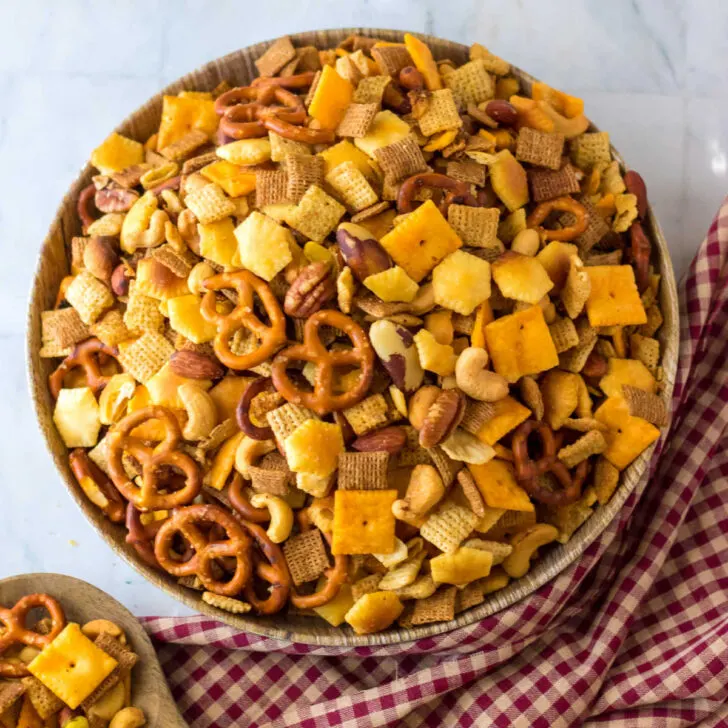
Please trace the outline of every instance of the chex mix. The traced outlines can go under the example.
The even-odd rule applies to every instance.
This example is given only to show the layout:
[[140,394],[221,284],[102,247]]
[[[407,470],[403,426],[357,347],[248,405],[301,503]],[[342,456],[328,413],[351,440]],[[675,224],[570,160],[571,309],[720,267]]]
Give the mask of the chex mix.
[[592,131],[580,99],[537,82],[525,89],[507,63],[475,43],[465,64],[435,58],[425,43],[408,33],[401,44],[354,36],[335,49],[296,48],[287,37],[276,41],[256,62],[260,76],[244,87],[221,84],[164,96],[158,130],[145,140],[112,133],[90,157],[97,173],[78,198],[79,229],[69,246],[69,267],[54,308],[42,313],[43,356],[60,360],[49,381],[56,426],[69,451],[70,466],[87,497],[113,522],[126,525],[128,546],[147,564],[167,573],[221,611],[257,615],[296,613],[364,633],[447,620],[526,573],[547,548],[557,548],[612,497],[624,469],[658,438],[668,416],[662,398],[660,282],[644,222],[648,208],[644,182],[613,160],[608,133]]

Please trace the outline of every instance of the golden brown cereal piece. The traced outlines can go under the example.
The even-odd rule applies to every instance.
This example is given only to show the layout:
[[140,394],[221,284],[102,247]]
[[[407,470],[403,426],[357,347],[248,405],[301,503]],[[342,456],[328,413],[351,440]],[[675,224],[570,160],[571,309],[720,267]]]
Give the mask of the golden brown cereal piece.
[[467,404],[464,416],[460,424],[462,428],[473,434],[477,434],[484,425],[495,416],[496,411],[492,403],[469,400]]
[[351,217],[351,223],[357,223],[375,217],[388,210],[391,206],[390,202],[386,201],[381,201],[357,213]]
[[599,132],[595,133],[584,133],[572,140],[570,146],[571,156],[576,166],[585,171],[589,171],[597,164],[601,163],[608,165],[611,161],[610,141],[608,132]]
[[589,355],[595,346],[598,336],[596,330],[589,325],[587,319],[579,319],[576,325],[576,328],[579,339],[579,343],[575,346],[564,352],[559,354],[559,366],[567,371],[576,373],[580,372],[583,368]]
[[573,321],[569,318],[558,318],[548,327],[557,352],[560,354],[579,344],[579,336]]
[[663,317],[659,308],[657,305],[651,305],[646,309],[647,321],[638,328],[638,333],[643,336],[648,337],[654,336],[655,334],[663,324]]
[[288,225],[314,241],[322,241],[333,231],[346,211],[346,208],[316,185],[311,185],[301,199],[296,207],[287,218]]
[[559,460],[570,469],[575,467],[580,463],[593,455],[600,454],[606,450],[607,444],[605,439],[601,431],[595,429],[589,431],[572,444],[559,450],[558,455]]
[[592,505],[598,500],[593,488],[588,488],[578,501],[564,506],[548,506],[543,508],[543,517],[546,522],[556,527],[560,531],[557,540],[561,543],[566,543],[574,533],[593,513]]
[[596,462],[594,473],[594,487],[599,504],[604,506],[608,503],[617,487],[619,482],[619,469],[614,466],[605,457],[599,457]]
[[127,307],[123,316],[123,322],[129,331],[137,335],[147,332],[159,332],[163,329],[165,319],[159,308],[159,301],[155,298],[137,292],[137,286],[131,286]]
[[360,138],[366,135],[375,117],[379,110],[379,104],[374,102],[368,103],[353,103],[348,106],[342,119],[337,128],[336,132],[338,136],[343,137]]
[[198,149],[209,141],[208,135],[204,132],[198,129],[193,129],[186,134],[165,147],[159,150],[160,154],[171,161],[180,161],[185,159]]
[[463,161],[449,161],[446,168],[446,172],[447,176],[460,181],[468,182],[477,186],[484,186],[486,177],[486,166],[475,161],[471,160],[465,160]]
[[257,493],[265,493],[282,497],[286,497],[289,493],[289,485],[291,478],[291,473],[284,470],[276,470],[262,467],[250,466],[248,469],[248,474],[251,480],[251,488]]
[[529,169],[528,176],[533,201],[537,203],[565,195],[576,194],[580,192],[579,180],[575,169],[570,163],[557,170],[545,169]]
[[255,62],[256,67],[261,77],[271,77],[280,72],[282,68],[292,61],[296,56],[296,51],[288,35],[280,38],[271,44],[262,56],[259,57]]
[[165,244],[152,250],[151,256],[170,270],[178,277],[187,278],[190,272],[197,261],[190,251],[185,247],[186,252],[181,252],[177,250],[170,244]]
[[379,68],[383,74],[396,77],[402,69],[408,66],[414,66],[413,60],[404,45],[388,45],[390,46],[371,47],[371,53]]
[[633,358],[639,360],[649,369],[654,372],[659,363],[660,351],[660,344],[657,339],[645,337],[639,334],[632,334],[630,337],[630,351]]
[[564,136],[560,134],[543,132],[527,127],[522,127],[518,133],[516,149],[516,160],[526,162],[537,166],[546,167],[553,170],[559,170],[565,141]]
[[504,246],[497,237],[500,213],[497,208],[469,207],[465,205],[451,204],[448,209],[448,221],[466,246],[490,249],[499,253],[504,252]]
[[544,404],[542,395],[538,384],[534,378],[530,376],[524,376],[521,380],[519,386],[521,397],[524,403],[532,412],[535,418],[540,421],[544,415]]
[[210,183],[195,192],[186,195],[185,202],[188,208],[192,211],[199,222],[203,224],[211,223],[234,214],[236,210],[235,204],[228,198],[217,184]]
[[92,324],[100,317],[102,313],[113,305],[114,301],[113,295],[107,286],[88,271],[83,270],[75,277],[66,290],[65,298],[78,313],[82,322],[88,325]]
[[322,186],[324,179],[324,160],[316,155],[288,155],[285,160],[286,170],[288,176],[286,196],[287,200],[293,203],[299,203],[311,185]]
[[457,475],[457,480],[461,488],[471,510],[481,519],[485,516],[486,512],[482,496],[473,476],[467,468],[462,468]]
[[118,639],[103,631],[94,641],[94,644],[116,660],[118,663],[118,668],[122,671],[131,670],[138,661],[138,655],[129,648],[124,645]]
[[585,416],[584,417],[572,418],[566,418],[563,422],[562,427],[579,432],[589,432],[593,430],[604,432],[608,431],[608,427],[603,423],[591,417]]
[[555,431],[561,428],[565,419],[571,415],[577,407],[579,396],[579,379],[577,375],[557,369],[553,369],[546,374],[541,381],[540,386],[544,408],[544,420]]
[[42,336],[43,347],[51,347],[56,350],[63,350],[89,337],[90,333],[89,327],[82,321],[77,311],[73,308],[66,308],[41,312]]
[[494,526],[485,532],[484,539],[489,540],[498,541],[502,540],[508,536],[514,534],[531,526],[536,523],[536,515],[535,511],[517,511],[507,510],[499,519]]
[[639,388],[628,385],[622,385],[622,393],[629,407],[630,415],[642,418],[658,427],[665,427],[668,423],[668,416],[666,407],[661,397],[657,395]]
[[175,350],[172,344],[161,334],[154,332],[146,332],[139,338],[119,351],[118,359],[126,371],[130,373],[140,382],[144,384],[170,359]]
[[243,614],[248,613],[252,609],[251,605],[243,601],[229,597],[216,594],[208,591],[204,591],[201,598],[205,603],[230,613],[237,614]]
[[387,474],[389,456],[388,452],[378,451],[372,452],[345,452],[339,454],[338,465],[338,486],[340,490],[383,490],[389,488]]
[[311,529],[289,538],[283,545],[284,554],[293,582],[296,586],[317,579],[329,566],[329,562],[324,545],[321,533],[318,529]]
[[458,473],[463,468],[464,463],[460,461],[456,461],[446,454],[440,446],[428,449],[427,451],[431,459],[441,476],[446,487],[449,487],[454,481]]
[[458,112],[457,106],[451,89],[441,89],[433,92],[430,96],[426,111],[418,120],[422,134],[428,137],[443,131],[460,128],[463,122]]
[[285,204],[290,202],[288,198],[288,176],[285,170],[279,169],[274,170],[260,170],[256,172],[256,181],[255,204],[258,209],[271,205]]
[[376,204],[378,198],[376,193],[363,174],[353,162],[347,161],[337,166],[326,175],[326,181],[336,193],[350,211],[355,212],[366,209]]
[[484,600],[483,586],[480,579],[467,585],[464,589],[457,591],[456,598],[455,612],[459,613],[474,606],[481,604]]
[[16,703],[24,694],[26,690],[25,686],[19,681],[9,681],[0,683],[0,717],[7,718],[11,721],[8,725],[12,727],[17,723],[12,722],[11,710]]
[[392,80],[390,75],[379,75],[377,76],[371,76],[361,79],[355,91],[353,98],[353,103],[372,103],[381,104],[385,90]]
[[358,601],[359,598],[365,594],[372,593],[379,590],[378,587],[379,583],[382,579],[382,574],[371,574],[353,583],[351,587],[352,595],[354,602]]
[[[479,43],[475,43],[470,48],[469,56],[471,60],[482,60],[487,70],[497,76],[506,76],[510,71],[510,64],[492,53]],[[514,87],[518,90],[518,84]]]
[[566,281],[560,295],[561,300],[568,315],[571,319],[576,319],[581,313],[591,292],[591,282],[588,274],[581,266],[576,263],[574,258],[571,258],[569,272],[567,276]]
[[404,138],[375,150],[374,154],[378,163],[389,183],[393,184],[413,175],[427,171],[428,167],[421,150],[414,135],[410,134]]
[[274,162],[283,162],[288,155],[309,155],[312,153],[311,146],[303,142],[293,140],[280,136],[274,132],[269,132],[269,138],[271,146],[271,160]]
[[447,87],[451,89],[456,99],[461,106],[466,107],[471,104],[476,105],[493,98],[495,91],[493,80],[488,71],[485,61],[481,59],[475,59],[461,66],[451,73],[444,79]]
[[298,426],[306,421],[315,417],[314,413],[303,406],[291,403],[287,403],[267,413],[266,417],[269,425],[272,429],[276,440],[281,444],[285,442],[286,438],[296,430]]
[[124,323],[122,311],[116,309],[112,309],[105,314],[95,323],[90,328],[91,333],[108,346],[114,346],[132,337],[132,334]]
[[22,679],[21,683],[25,690],[26,699],[30,700],[31,704],[40,718],[45,720],[59,711],[64,705],[63,701],[59,698],[39,680],[33,676],[29,676]]
[[239,432],[237,424],[233,418],[223,420],[223,421],[215,427],[207,438],[198,443],[199,449],[203,452],[213,451],[233,436]]
[[456,551],[460,544],[473,530],[479,519],[477,515],[470,510],[458,505],[451,501],[445,501],[427,519],[420,529],[420,535],[445,553],[452,553]]
[[388,408],[387,403],[383,395],[379,394],[375,394],[368,397],[352,407],[343,410],[343,414],[356,434],[360,436],[372,431],[387,423],[388,419]]
[[469,548],[487,551],[492,554],[492,566],[500,565],[513,551],[513,547],[508,544],[496,541],[491,541],[478,538],[470,538],[462,544],[462,548]]
[[455,603],[458,589],[454,586],[450,587],[442,587],[431,596],[427,598],[415,601],[414,611],[412,617],[412,625],[426,624],[434,622],[449,621],[453,619],[455,615]]

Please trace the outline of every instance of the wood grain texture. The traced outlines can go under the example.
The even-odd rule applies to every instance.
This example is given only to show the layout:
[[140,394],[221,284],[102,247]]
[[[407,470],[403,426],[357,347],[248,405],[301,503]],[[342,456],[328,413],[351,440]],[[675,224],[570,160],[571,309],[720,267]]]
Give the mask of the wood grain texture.
[[79,579],[64,575],[48,573],[37,573],[10,577],[0,580],[0,604],[10,606],[27,594],[38,592],[50,594],[62,604],[68,622],[83,624],[94,619],[107,619],[118,625],[126,635],[132,650],[140,657],[132,672],[132,704],[145,712],[148,728],[185,728],[186,724],[178,712],[150,639],[141,624],[128,610],[106,593]]
[[[63,481],[80,508],[109,545],[154,584],[191,608],[245,631],[280,639],[320,645],[355,646],[401,643],[438,634],[478,621],[526,597],[576,560],[614,518],[644,473],[655,445],[646,450],[623,474],[622,482],[609,503],[597,511],[566,545],[553,549],[537,562],[526,577],[487,597],[484,603],[460,614],[451,622],[405,629],[394,629],[380,634],[357,636],[347,629],[333,628],[319,620],[299,616],[261,617],[228,614],[202,602],[197,593],[179,586],[173,578],[155,571],[141,562],[125,543],[123,528],[110,524],[86,498],[72,476],[67,463],[67,451],[52,422],[52,403],[46,383],[53,362],[37,355],[41,345],[40,312],[53,306],[59,282],[68,270],[66,251],[72,236],[81,232],[74,205],[79,191],[91,181],[92,169],[86,164],[64,198],[41,250],[32,289],[28,314],[27,347],[29,383],[40,426]],[[266,41],[224,56],[181,78],[156,95],[119,125],[117,131],[143,141],[155,131],[159,122],[163,94],[189,90],[210,90],[224,79],[235,85],[246,85],[255,75],[254,60],[262,54],[272,41]],[[665,322],[659,334],[662,346],[666,385],[662,395],[669,409],[677,362],[679,329],[676,284],[666,242],[652,209],[649,209],[647,229],[657,250],[657,267],[662,277],[661,302]],[[296,46],[313,45],[322,48],[334,46],[353,33],[402,42],[403,32],[362,28],[309,32],[290,36]],[[458,63],[467,62],[468,48],[460,44],[421,34],[415,34],[429,44],[436,59],[450,58]],[[513,68],[528,93],[534,77]],[[615,156],[626,169],[624,161],[613,148]]]

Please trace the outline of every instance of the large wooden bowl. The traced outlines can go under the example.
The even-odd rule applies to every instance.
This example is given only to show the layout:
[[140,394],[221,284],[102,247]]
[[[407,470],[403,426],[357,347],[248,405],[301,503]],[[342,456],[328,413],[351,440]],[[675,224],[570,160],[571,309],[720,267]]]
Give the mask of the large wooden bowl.
[[148,728],[183,728],[186,724],[179,715],[151,641],[141,624],[129,611],[109,595],[84,581],[68,576],[50,573],[39,573],[14,576],[0,580],[0,605],[11,606],[25,595],[37,592],[49,594],[61,602],[67,621],[81,624],[101,618],[110,620],[123,629],[132,650],[140,657],[132,672],[132,704],[145,712]]
[[[111,525],[86,498],[73,477],[67,462],[67,450],[52,422],[53,404],[47,388],[47,377],[52,367],[51,360],[39,358],[41,343],[41,311],[52,308],[60,280],[68,272],[67,252],[72,236],[81,233],[74,205],[80,190],[90,182],[93,171],[88,163],[81,171],[64,198],[41,249],[30,300],[27,343],[30,388],[43,434],[63,481],[78,505],[105,541],[150,581],[188,606],[243,630],[280,639],[323,645],[355,646],[398,643],[433,635],[475,622],[525,598],[576,560],[599,535],[620,509],[644,473],[654,446],[641,455],[622,475],[621,483],[608,505],[599,508],[566,545],[554,548],[537,561],[526,577],[487,597],[484,603],[460,614],[451,622],[406,629],[395,629],[368,636],[357,636],[347,629],[333,628],[319,621],[304,617],[260,617],[231,615],[206,605],[196,593],[178,585],[174,578],[158,572],[145,565],[125,543],[123,527]],[[143,141],[155,131],[159,123],[163,94],[175,94],[184,89],[199,90],[213,89],[222,79],[236,85],[246,85],[256,74],[253,63],[265,50],[270,42],[262,42],[222,57],[181,78],[156,95],[119,125],[117,131]],[[665,322],[660,332],[666,381],[663,396],[669,407],[677,360],[678,342],[677,296],[674,275],[666,242],[651,208],[647,220],[647,230],[656,248],[656,264],[662,277],[661,304]],[[354,32],[401,42],[404,34],[398,31],[358,28],[301,33],[291,37],[295,45],[315,45],[321,48],[333,47]],[[449,58],[459,63],[467,61],[467,46],[422,34],[437,59]],[[514,69],[527,91],[534,79],[526,73]]]

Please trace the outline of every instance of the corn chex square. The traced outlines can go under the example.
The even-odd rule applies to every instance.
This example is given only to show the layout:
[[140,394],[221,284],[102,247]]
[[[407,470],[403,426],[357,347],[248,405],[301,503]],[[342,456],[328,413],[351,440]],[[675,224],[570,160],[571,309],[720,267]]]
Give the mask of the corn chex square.
[[500,214],[499,208],[474,207],[456,204],[451,204],[448,209],[448,221],[466,246],[481,248],[490,248],[496,250],[500,253],[504,251],[504,247],[497,237]]
[[420,130],[424,136],[428,137],[442,131],[459,129],[463,124],[451,89],[442,89],[434,91],[429,99],[427,110],[419,119]]
[[266,416],[269,425],[273,431],[276,441],[282,446],[286,438],[291,434],[302,424],[307,420],[315,418],[314,413],[305,407],[292,403],[287,403],[267,413]]
[[388,469],[389,453],[382,451],[375,452],[347,452],[339,454],[338,465],[338,489],[343,490],[383,490],[388,488],[387,469]]
[[346,161],[336,167],[326,175],[326,181],[336,193],[350,211],[357,212],[370,207],[377,203],[378,196],[363,174],[353,162]]
[[317,155],[288,155],[285,160],[285,167],[288,178],[286,196],[290,202],[298,203],[302,198],[311,185],[322,186],[324,179],[324,160]]
[[435,622],[449,621],[455,618],[455,606],[458,589],[454,586],[450,587],[442,587],[431,596],[424,599],[416,600],[414,604],[414,610],[412,616],[412,624],[417,625]]
[[610,139],[608,132],[596,132],[594,133],[585,133],[580,135],[571,141],[570,150],[572,159],[577,166],[584,171],[589,171],[597,164],[602,164],[608,165],[611,161]]
[[234,214],[236,210],[236,205],[224,193],[220,186],[214,183],[210,183],[198,190],[186,195],[185,203],[200,223],[205,224],[211,223]]
[[565,138],[562,134],[542,132],[528,127],[522,127],[519,131],[516,144],[516,160],[559,171],[564,146]]
[[125,371],[129,373],[143,385],[156,374],[171,357],[175,351],[174,347],[162,334],[154,332],[146,332],[140,337],[126,346],[121,348],[118,355],[118,359]]
[[289,538],[283,545],[283,552],[293,581],[296,586],[317,579],[330,566],[321,534],[318,529],[311,529]]
[[433,513],[429,516],[420,529],[420,535],[445,553],[454,553],[462,542],[473,530],[479,519],[477,515],[470,510],[458,505],[448,499]]
[[124,324],[130,332],[140,334],[147,331],[154,332],[160,332],[164,325],[164,317],[159,308],[159,301],[136,291],[136,287],[132,285],[123,319]]
[[351,426],[355,433],[359,436],[366,434],[380,427],[386,423],[388,419],[387,413],[388,411],[387,402],[382,394],[375,394],[370,396],[353,406],[343,410],[343,414]]
[[75,277],[66,290],[65,298],[77,312],[82,322],[88,325],[93,324],[101,315],[104,311],[112,306],[114,302],[114,298],[110,290],[107,286],[88,271],[83,270]]
[[481,59],[476,59],[461,66],[445,77],[445,85],[451,89],[456,99],[462,106],[466,107],[470,104],[476,105],[482,102],[493,98],[495,93],[495,86],[492,77],[487,70],[485,62]]
[[348,106],[336,130],[337,135],[341,137],[361,138],[365,136],[379,110],[379,104],[374,102],[368,103],[353,103]]
[[105,314],[95,323],[90,328],[91,333],[108,346],[115,346],[133,336],[127,327],[123,320],[123,313],[118,309],[115,308],[110,310]]
[[354,93],[353,102],[362,104],[369,103],[381,104],[385,89],[391,82],[391,76],[387,75],[378,75],[376,76],[370,76],[362,78],[357,87]]
[[402,139],[374,150],[375,158],[388,181],[393,184],[413,175],[427,171],[428,167],[421,150],[414,136],[410,134]]
[[283,162],[288,155],[308,155],[312,154],[311,146],[306,143],[288,139],[277,134],[271,131],[269,134],[269,138],[271,149],[271,160],[274,162]]
[[312,185],[308,189],[295,208],[288,216],[286,221],[292,227],[310,239],[319,242],[324,240],[335,228],[346,211],[345,207],[318,186]]

